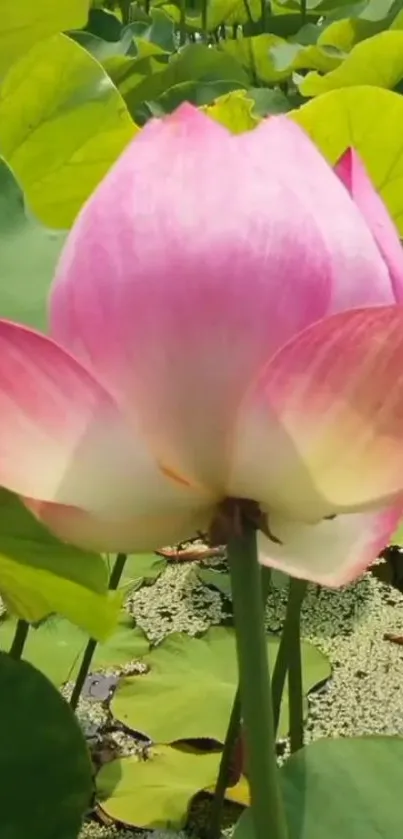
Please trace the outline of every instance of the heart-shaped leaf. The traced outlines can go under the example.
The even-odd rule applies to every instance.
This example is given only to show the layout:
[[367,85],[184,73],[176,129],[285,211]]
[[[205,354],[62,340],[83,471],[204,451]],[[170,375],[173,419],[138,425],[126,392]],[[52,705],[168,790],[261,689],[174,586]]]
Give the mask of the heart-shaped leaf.
[[[150,668],[147,674],[122,679],[112,701],[111,708],[115,717],[134,730],[143,732],[155,742],[168,743],[182,739],[211,738],[223,743],[238,680],[235,638],[233,628],[213,627],[201,638],[192,638],[187,635],[173,634],[143,658]],[[303,641],[302,648],[303,676],[305,693],[330,676],[330,666],[326,657],[309,643]],[[281,737],[288,731],[288,699],[286,693],[283,698],[279,731]],[[268,636],[267,641],[270,663],[273,668],[280,639]]]
[[216,753],[200,753],[160,745],[153,750],[151,758],[145,761],[133,756],[119,759],[105,764],[98,773],[96,781],[98,798],[105,813],[111,818],[132,826],[151,829],[166,828],[177,830],[185,825],[190,803],[196,793],[214,783],[218,770],[220,756]]

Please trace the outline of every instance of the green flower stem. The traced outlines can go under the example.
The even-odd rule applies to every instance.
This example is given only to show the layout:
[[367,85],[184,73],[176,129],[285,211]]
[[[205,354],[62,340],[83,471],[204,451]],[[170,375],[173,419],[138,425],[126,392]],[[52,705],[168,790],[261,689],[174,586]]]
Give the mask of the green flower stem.
[[219,839],[221,831],[222,816],[226,790],[228,787],[230,772],[235,746],[241,733],[241,701],[240,690],[238,686],[235,696],[232,708],[219,768],[219,772],[215,788],[210,812],[208,825],[205,834],[205,839]]
[[302,748],[304,744],[304,721],[301,646],[300,621],[301,608],[307,587],[307,582],[296,579],[290,578],[286,623],[288,630],[288,682],[289,704],[289,724],[290,748],[292,753]]
[[180,48],[186,44],[186,37],[187,33],[186,26],[186,0],[180,0],[180,5],[179,34],[179,42]]
[[29,632],[30,626],[28,622],[19,618],[17,624],[15,633],[9,653],[10,656],[15,659],[20,659],[22,655],[26,640]]
[[280,713],[281,702],[288,671],[289,675],[289,703],[290,725],[290,737],[292,731],[292,747],[295,751],[295,743],[300,742],[301,732],[303,728],[303,698],[301,664],[300,631],[300,615],[302,603],[306,593],[307,581],[290,578],[286,615],[285,621],[273,673],[272,685],[273,711],[275,731],[277,736]]
[[306,20],[307,10],[307,0],[300,0],[300,4],[301,22],[301,26],[305,25]]
[[207,43],[208,41],[208,4],[209,0],[202,0],[201,18],[202,30],[202,34],[204,42]]
[[267,640],[265,630],[261,571],[257,558],[256,535],[254,527],[243,520],[242,533],[231,537],[228,546],[237,645],[239,676],[248,765],[248,776],[251,794],[251,807],[256,839],[287,839],[288,834],[284,808],[281,795],[275,751],[275,740],[270,677],[267,650]]
[[[87,678],[91,664],[97,644],[96,639],[89,639],[83,657],[70,699],[70,705],[74,711],[76,710],[86,678]],[[109,580],[109,590],[113,591],[117,589],[126,563],[127,555],[121,553],[117,555]]]
[[[211,809],[209,823],[205,835],[207,839],[220,839],[222,818],[226,790],[229,784],[231,764],[235,748],[237,741],[241,734],[241,706],[240,689],[238,685],[232,708],[219,768],[219,772],[214,792]],[[271,584],[271,569],[267,567],[261,568],[262,578],[263,603],[265,608],[267,598]]]

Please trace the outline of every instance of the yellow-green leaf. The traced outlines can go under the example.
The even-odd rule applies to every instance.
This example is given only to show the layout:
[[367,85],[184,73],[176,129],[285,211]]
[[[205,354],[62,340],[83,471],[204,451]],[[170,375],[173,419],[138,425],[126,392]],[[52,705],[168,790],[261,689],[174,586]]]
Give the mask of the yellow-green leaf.
[[399,94],[379,88],[366,86],[358,86],[332,91],[310,101],[289,115],[305,129],[327,158],[333,164],[349,146],[354,147],[360,154],[377,189],[380,193],[401,233],[403,233],[403,98]]
[[0,588],[9,609],[20,618],[30,622],[37,622],[55,612],[63,616],[84,630],[92,637],[103,642],[115,628],[122,603],[122,596],[118,593],[98,594],[73,581],[54,574],[49,570],[16,561],[0,553]]
[[109,575],[106,561],[101,555],[83,550],[58,540],[28,511],[17,496],[0,487],[0,592],[9,607],[20,617],[32,622],[40,620],[53,612],[58,612],[97,638],[103,639],[113,628],[123,593],[110,597],[107,593]]
[[[337,56],[328,54],[316,46],[303,47],[298,45],[290,45],[284,39],[272,34],[263,34],[255,36],[224,40],[219,45],[220,50],[238,60],[241,65],[248,71],[252,82],[257,83],[258,81],[273,84],[288,79],[294,71],[302,69],[316,68],[326,72],[338,66],[341,59]],[[283,60],[286,55],[287,59]]]
[[78,29],[85,26],[87,22],[90,0],[58,0],[54,3],[47,0],[0,0],[0,76],[21,56],[39,41],[59,32],[70,29]]
[[334,89],[359,85],[373,85],[378,87],[390,89],[394,88],[403,77],[403,31],[395,31],[382,32],[357,44],[339,67],[322,77],[316,72],[310,72],[299,85],[300,93],[305,96],[312,97]]
[[78,44],[66,36],[60,34],[40,43],[10,69],[0,91],[0,152],[13,169],[25,191],[30,207],[43,223],[54,228],[65,228],[71,225],[82,205],[138,129],[132,121],[122,97],[100,64]]
[[235,134],[242,133],[250,130],[256,127],[260,120],[253,112],[255,102],[247,97],[246,91],[235,91],[217,98],[213,104],[200,108],[212,118],[223,125]]
[[347,53],[358,43],[384,30],[385,28],[384,21],[375,21],[351,17],[344,19],[335,21],[325,28],[320,34],[317,41],[317,46],[322,46],[333,47]]

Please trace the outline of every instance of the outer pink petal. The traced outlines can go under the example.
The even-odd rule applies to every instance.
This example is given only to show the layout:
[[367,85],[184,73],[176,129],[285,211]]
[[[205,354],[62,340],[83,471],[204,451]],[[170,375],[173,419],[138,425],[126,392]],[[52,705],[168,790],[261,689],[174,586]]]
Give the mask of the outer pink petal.
[[83,209],[61,259],[51,301],[51,328],[57,339],[93,366],[98,376],[137,419],[156,451],[168,451],[171,466],[221,489],[228,431],[241,396],[266,359],[289,337],[333,309],[357,304],[389,302],[393,299],[387,270],[360,214],[336,176],[300,128],[284,117],[273,117],[256,130],[236,137],[187,104],[170,117],[149,123],[129,147]]
[[350,193],[355,203],[363,215],[388,268],[396,300],[400,303],[403,299],[403,251],[397,231],[382,200],[374,188],[363,164],[355,150],[349,148],[336,164],[335,171]]
[[323,521],[315,525],[298,524],[276,515],[270,516],[270,529],[284,543],[281,545],[274,544],[259,533],[259,559],[262,564],[277,568],[292,576],[305,579],[331,587],[338,587],[347,583],[359,576],[378,555],[388,542],[402,515],[402,503],[378,511],[338,516],[332,520]]
[[264,368],[247,395],[238,414],[233,441],[233,470],[226,494],[255,499],[272,511],[283,512],[287,518],[313,523],[336,512],[358,511],[376,504],[386,504],[403,493],[403,306],[393,306],[354,311],[334,316],[309,328],[292,341]]
[[201,488],[194,488],[179,479],[170,478],[169,463],[157,462],[134,425],[126,425],[112,399],[91,375],[69,354],[48,338],[23,327],[0,320],[0,484],[20,494],[38,500],[78,506],[104,520],[144,517],[179,515],[189,518],[198,508],[206,505],[206,495]]
[[166,514],[155,513],[152,509],[149,513],[137,514],[135,510],[127,517],[98,516],[84,510],[74,507],[35,501],[25,498],[25,504],[31,511],[39,519],[62,540],[78,545],[86,549],[105,552],[117,552],[132,553],[153,550],[176,543],[194,535],[199,531],[207,530],[214,511],[207,505],[191,506],[178,509],[173,505]]

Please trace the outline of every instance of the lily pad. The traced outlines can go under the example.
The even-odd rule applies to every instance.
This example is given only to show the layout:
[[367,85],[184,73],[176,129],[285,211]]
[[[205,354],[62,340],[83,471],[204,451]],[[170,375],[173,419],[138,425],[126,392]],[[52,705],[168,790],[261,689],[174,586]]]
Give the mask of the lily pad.
[[103,811],[111,818],[135,827],[151,829],[165,828],[172,830],[179,830],[185,825],[190,804],[195,794],[214,783],[218,770],[220,755],[216,753],[197,753],[167,746],[158,746],[153,750],[151,758],[145,761],[133,756],[127,757],[112,761],[104,765],[99,772],[96,779],[97,795]]
[[1,834],[4,839],[26,839],[33,836],[42,839],[71,839],[77,836],[85,813],[91,803],[92,787],[92,769],[85,740],[73,713],[60,694],[40,672],[24,661],[17,661],[4,654],[0,654],[0,739],[1,743],[0,760],[0,792]]
[[[60,686],[76,677],[88,639],[87,635],[69,621],[56,617],[48,620],[37,628],[31,627],[24,648],[23,657],[48,677],[55,685]],[[133,625],[133,621],[127,614],[122,612],[117,629],[104,644],[98,644],[89,672],[94,673],[98,669],[123,665],[129,662],[143,657],[149,651],[149,645],[144,633]],[[16,621],[13,617],[0,620],[0,648],[8,650],[11,646],[16,627]]]
[[140,588],[144,584],[149,584],[155,581],[165,569],[167,565],[167,561],[163,558],[159,557],[154,553],[146,554],[129,555],[126,561],[124,571],[120,588],[127,589],[128,591],[133,592]]
[[[115,717],[131,729],[145,733],[153,742],[170,743],[183,739],[210,738],[223,743],[238,681],[235,636],[233,628],[213,627],[201,638],[193,638],[183,634],[172,634],[143,659],[151,668],[146,674],[122,679],[111,703],[111,710]],[[329,660],[310,643],[302,642],[304,693],[331,675]],[[285,736],[288,729],[288,699],[285,693],[282,704],[279,731],[279,736]],[[279,638],[267,636],[268,653],[272,669],[277,654]]]
[[[358,738],[324,739],[311,744],[291,757],[283,766],[280,771],[290,835],[303,839],[395,839],[402,835],[403,821],[401,802],[401,793],[403,782],[403,738],[375,736]],[[234,839],[253,839],[254,833],[250,811],[244,811],[235,829]]]

